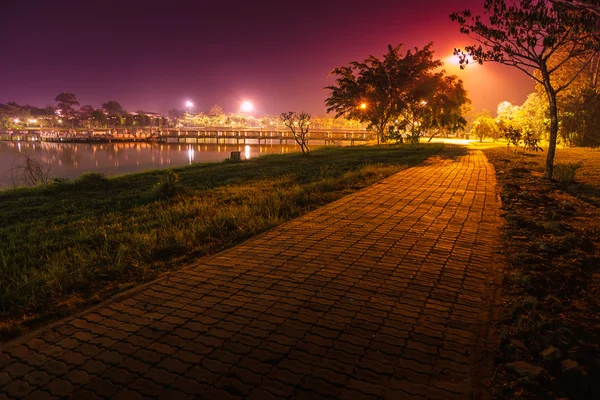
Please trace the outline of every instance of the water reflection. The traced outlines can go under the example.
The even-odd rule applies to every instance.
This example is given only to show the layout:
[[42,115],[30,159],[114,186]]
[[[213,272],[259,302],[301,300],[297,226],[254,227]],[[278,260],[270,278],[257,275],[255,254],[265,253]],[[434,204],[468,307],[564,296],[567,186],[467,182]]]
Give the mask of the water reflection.
[[229,157],[231,151],[240,151],[246,160],[262,154],[275,153],[287,153],[299,150],[297,146],[288,144],[281,145],[277,142],[272,144],[186,143],[149,143],[145,142],[129,143],[78,143],[18,142],[0,141],[0,186],[12,185],[10,170],[20,154],[29,154],[42,164],[51,166],[51,175],[57,177],[73,178],[85,172],[96,172],[112,175],[141,171],[151,169],[206,162],[219,162]]

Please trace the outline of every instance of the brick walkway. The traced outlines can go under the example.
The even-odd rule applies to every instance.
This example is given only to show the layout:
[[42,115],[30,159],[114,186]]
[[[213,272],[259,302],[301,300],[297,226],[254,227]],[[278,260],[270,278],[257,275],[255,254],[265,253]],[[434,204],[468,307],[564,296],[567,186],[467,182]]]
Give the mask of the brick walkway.
[[2,347],[0,355],[0,396],[36,398],[136,398],[141,397],[227,399],[311,399],[315,398],[372,399],[442,399],[484,397],[474,389],[489,357],[481,352],[498,270],[495,261],[498,251],[497,212],[494,171],[480,151],[447,147],[439,156],[317,210],[215,256],[202,258],[193,266],[118,297],[109,302]]

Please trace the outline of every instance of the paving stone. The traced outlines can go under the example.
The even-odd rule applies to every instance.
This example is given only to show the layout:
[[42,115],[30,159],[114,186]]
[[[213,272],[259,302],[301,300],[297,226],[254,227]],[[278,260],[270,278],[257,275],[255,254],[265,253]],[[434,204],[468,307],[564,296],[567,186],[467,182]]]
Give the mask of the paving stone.
[[24,380],[14,380],[2,387],[2,392],[11,397],[23,397],[27,395],[32,389],[30,385]]
[[[42,386],[46,384],[54,378],[49,375],[43,371],[33,371],[25,376],[25,380],[32,386]],[[1,377],[0,378],[0,386],[4,385],[3,384]]]
[[115,395],[121,390],[121,387],[104,378],[93,378],[89,383],[85,385],[85,388],[89,390],[98,396],[103,397],[111,397]]
[[43,389],[55,396],[64,398],[72,393],[76,388],[67,380],[63,379],[54,379],[47,384]]
[[438,156],[298,218],[221,253],[196,260],[191,266],[75,318],[58,323],[51,330],[34,332],[23,342],[6,343],[0,347],[0,387],[14,395],[84,398],[163,398],[274,399],[279,398],[404,399],[469,397],[470,387],[462,382],[475,382],[470,358],[478,345],[475,338],[488,303],[483,297],[499,271],[496,263],[500,256],[494,170],[479,150],[448,146]]

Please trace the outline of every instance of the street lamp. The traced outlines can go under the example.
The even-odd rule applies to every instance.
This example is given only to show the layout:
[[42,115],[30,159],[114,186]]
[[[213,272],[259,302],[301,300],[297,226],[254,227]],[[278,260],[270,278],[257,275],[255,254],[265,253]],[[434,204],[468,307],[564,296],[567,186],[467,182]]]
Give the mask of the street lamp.
[[248,101],[244,101],[241,106],[241,111],[244,112],[249,113],[253,111],[254,109],[252,102]]
[[365,110],[367,107],[367,103],[364,102],[360,104],[360,109]]
[[193,102],[188,100],[187,102],[186,100],[186,107],[188,107],[188,113],[191,114],[192,107],[194,106]]

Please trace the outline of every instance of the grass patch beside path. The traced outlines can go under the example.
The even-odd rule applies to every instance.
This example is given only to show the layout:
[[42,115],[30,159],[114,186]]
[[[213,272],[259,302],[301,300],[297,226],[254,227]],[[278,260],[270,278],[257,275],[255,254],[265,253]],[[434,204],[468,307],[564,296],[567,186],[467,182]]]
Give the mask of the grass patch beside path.
[[355,191],[422,161],[442,148],[441,144],[413,146],[368,146],[320,149],[303,158],[300,153],[267,156],[239,163],[200,164],[163,171],[154,171],[109,178],[90,173],[72,182],[60,182],[29,189],[0,191],[1,224],[0,232],[0,337],[6,338],[51,317],[65,315],[117,292],[176,268],[197,257],[216,252]]
[[[503,288],[503,317],[499,325],[501,342],[494,381],[497,399],[600,399],[600,151],[581,148],[564,148],[557,151],[555,163],[565,165],[580,163],[573,182],[549,182],[543,178],[546,153],[528,154],[515,153],[502,146],[483,150],[495,167],[500,188],[505,221],[504,230],[505,253],[508,261]],[[543,369],[528,369],[524,363]]]

